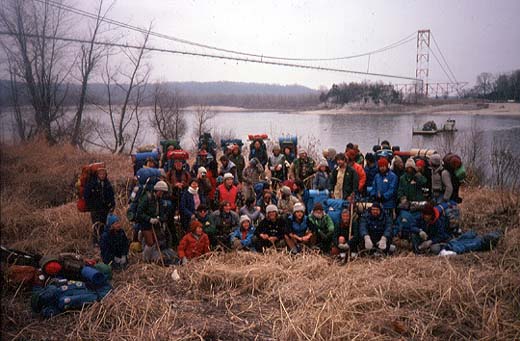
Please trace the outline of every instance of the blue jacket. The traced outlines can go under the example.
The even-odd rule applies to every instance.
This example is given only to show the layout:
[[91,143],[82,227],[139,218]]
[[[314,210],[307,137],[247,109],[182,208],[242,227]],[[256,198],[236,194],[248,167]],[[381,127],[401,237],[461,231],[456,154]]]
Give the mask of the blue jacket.
[[303,219],[301,223],[296,222],[294,216],[291,215],[288,220],[288,222],[286,232],[287,235],[291,233],[293,233],[300,237],[301,237],[305,236],[310,227],[308,221],[308,217],[304,215]]
[[113,261],[114,257],[119,257],[128,255],[129,245],[129,241],[123,229],[115,230],[111,230],[111,227],[115,222],[119,220],[115,215],[109,215],[107,219],[107,223],[101,236],[100,241],[100,246],[101,256],[104,263],[108,264]]
[[253,248],[253,238],[255,234],[255,228],[253,227],[250,228],[245,238],[246,239],[242,239],[242,232],[238,226],[236,229],[231,232],[230,237],[230,242],[232,243],[235,238],[241,240],[241,243],[243,247]]
[[365,186],[368,187],[372,187],[373,183],[375,178],[378,173],[378,168],[376,164],[373,165],[375,166],[369,167],[368,165],[364,168],[366,176],[366,181]]
[[327,173],[319,171],[315,174],[314,180],[313,178],[312,188],[318,190],[325,190],[329,188],[329,180],[330,176]]
[[422,230],[427,233],[428,239],[432,241],[433,245],[442,242],[449,241],[450,237],[446,230],[446,225],[444,217],[441,217],[435,220],[431,223],[427,224],[420,215],[416,220],[414,225],[412,226],[411,231],[412,233],[417,234]]
[[372,215],[368,210],[361,218],[359,228],[360,233],[360,237],[365,237],[363,236],[368,235],[374,240],[379,240],[383,235],[390,241],[392,234],[392,220],[390,216],[389,218],[383,210],[380,215],[376,217]]
[[384,209],[391,209],[396,207],[396,198],[398,186],[398,179],[396,175],[389,169],[383,176],[380,172],[375,176],[370,194],[371,196],[376,198],[381,197],[382,203]]
[[[193,196],[188,190],[184,190],[181,196],[180,205],[181,223],[183,227],[187,227],[189,225],[192,215],[195,215],[196,210],[195,209],[195,204]],[[201,204],[206,204],[206,200],[203,196],[199,194],[199,199],[200,197]]]

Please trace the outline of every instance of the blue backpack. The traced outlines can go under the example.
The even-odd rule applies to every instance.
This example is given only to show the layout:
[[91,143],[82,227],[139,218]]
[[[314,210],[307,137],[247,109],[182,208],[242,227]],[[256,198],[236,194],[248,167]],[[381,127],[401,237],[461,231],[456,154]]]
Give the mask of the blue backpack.
[[152,192],[154,186],[160,179],[162,173],[160,169],[154,168],[141,168],[136,175],[138,183],[133,189],[129,199],[129,206],[127,210],[127,217],[130,222],[135,222],[137,213],[137,208],[139,200],[144,193],[148,192]]
[[341,211],[345,208],[349,208],[349,203],[347,200],[339,199],[326,199],[323,203],[325,212],[330,216],[333,221],[335,225],[339,224],[341,216]]
[[320,203],[323,205],[326,200],[328,200],[329,196],[329,191],[327,190],[316,190],[310,189],[312,190],[308,190],[308,195],[305,199],[305,205],[309,213],[314,208],[315,203]]

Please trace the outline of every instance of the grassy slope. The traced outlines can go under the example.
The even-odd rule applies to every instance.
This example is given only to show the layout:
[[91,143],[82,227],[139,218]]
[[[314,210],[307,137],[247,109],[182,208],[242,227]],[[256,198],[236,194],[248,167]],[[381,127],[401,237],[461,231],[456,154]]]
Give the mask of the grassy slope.
[[[356,337],[386,339],[400,338],[433,339],[520,339],[520,249],[519,208],[512,206],[512,199],[499,200],[499,195],[488,189],[467,189],[463,208],[465,227],[483,231],[502,229],[506,234],[495,251],[469,254],[447,259],[436,257],[417,257],[406,253],[383,259],[358,259],[345,266],[338,266],[324,256],[308,254],[292,258],[282,253],[266,255],[245,253],[211,254],[203,260],[178,269],[181,279],[178,283],[171,280],[172,269],[139,263],[137,257],[132,257],[129,271],[115,275],[114,291],[102,302],[76,313],[68,313],[49,320],[41,320],[30,313],[27,292],[18,292],[7,284],[2,292],[2,339],[18,338],[127,339],[157,338],[210,339],[348,339]],[[107,161],[110,179],[122,190],[131,171],[127,158],[79,153],[66,146],[48,148],[39,146],[2,147],[1,178],[1,243],[20,249],[45,253],[73,251],[88,255],[96,255],[89,242],[89,214],[78,213],[72,201],[73,184],[82,164],[96,160]],[[124,194],[117,201],[124,203]]]

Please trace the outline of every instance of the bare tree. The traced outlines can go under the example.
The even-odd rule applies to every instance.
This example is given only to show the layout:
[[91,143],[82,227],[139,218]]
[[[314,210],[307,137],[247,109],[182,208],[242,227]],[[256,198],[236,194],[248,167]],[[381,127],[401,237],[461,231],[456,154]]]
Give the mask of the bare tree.
[[156,83],[153,92],[153,111],[150,120],[151,125],[159,135],[161,139],[172,139],[179,140],[184,136],[186,128],[186,121],[183,109],[184,105],[183,100],[179,93],[174,91],[169,91],[163,83]]
[[63,105],[68,92],[66,81],[70,73],[72,64],[67,62],[66,50],[67,44],[56,39],[67,29],[64,12],[59,6],[52,6],[48,3],[39,3],[20,0],[13,0],[3,4],[0,10],[0,28],[9,34],[8,38],[3,38],[0,42],[6,54],[12,60],[10,69],[14,76],[14,80],[21,80],[26,88],[31,105],[34,110],[34,119],[36,126],[36,133],[42,133],[48,142],[56,142],[62,132],[57,122],[65,115]]
[[108,12],[111,8],[111,6],[102,13],[104,0],[100,0],[98,5],[96,18],[92,28],[90,28],[90,36],[89,43],[81,45],[78,59],[79,63],[78,67],[80,74],[81,87],[75,116],[73,122],[73,126],[71,138],[71,144],[77,146],[82,146],[83,142],[81,138],[83,134],[82,129],[83,112],[87,98],[87,93],[88,83],[92,73],[101,60],[107,49],[103,46],[96,45],[96,40],[100,33],[101,25]]
[[211,111],[209,106],[203,105],[198,105],[195,112],[195,127],[196,139],[204,133],[211,133],[212,129],[210,126],[210,121],[216,116],[215,112]]
[[488,72],[483,72],[477,76],[476,83],[476,88],[478,92],[478,94],[484,96],[490,93],[493,89],[493,84],[494,80],[492,74]]
[[[96,130],[100,142],[89,140],[88,142],[99,147],[105,148],[116,154],[121,154],[126,150],[131,153],[137,140],[141,126],[141,113],[143,100],[149,77],[150,70],[149,66],[143,63],[150,30],[144,35],[144,40],[140,48],[135,53],[131,50],[121,50],[127,58],[131,67],[129,70],[122,69],[121,65],[114,70],[110,67],[110,56],[106,55],[106,61],[104,71],[102,75],[103,82],[105,86],[107,97],[107,106],[102,105],[98,105],[98,108],[105,112],[108,116],[111,134],[114,139],[110,139],[106,134],[106,130],[99,126],[93,126]],[[114,98],[117,91],[123,93],[123,99],[120,106],[117,105]]]

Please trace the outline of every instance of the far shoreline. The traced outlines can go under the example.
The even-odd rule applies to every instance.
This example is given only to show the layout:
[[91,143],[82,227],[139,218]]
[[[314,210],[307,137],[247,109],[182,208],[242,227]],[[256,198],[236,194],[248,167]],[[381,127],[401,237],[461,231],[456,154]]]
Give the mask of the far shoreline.
[[[385,107],[380,107],[374,106],[368,107],[364,107],[357,105],[344,106],[339,108],[303,109],[265,109],[259,108],[255,109],[238,107],[222,106],[211,106],[210,110],[216,113],[226,113],[271,112],[290,113],[308,115],[383,115],[387,114],[392,115],[433,115],[437,114],[442,115],[454,114],[461,115],[479,115],[502,116],[520,116],[520,103],[491,103],[487,106],[480,106],[474,103],[468,104],[458,103],[460,104],[426,105],[393,105]],[[184,109],[187,111],[196,111],[197,106],[191,106]]]

